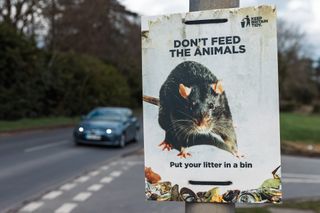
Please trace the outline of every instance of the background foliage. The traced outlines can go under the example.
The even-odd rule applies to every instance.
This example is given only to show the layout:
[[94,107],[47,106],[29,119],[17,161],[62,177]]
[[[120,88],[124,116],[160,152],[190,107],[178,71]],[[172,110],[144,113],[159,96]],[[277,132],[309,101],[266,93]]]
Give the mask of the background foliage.
[[[82,114],[97,106],[122,106],[137,107],[141,106],[142,85],[141,80],[141,64],[140,19],[138,15],[127,10],[117,0],[97,0],[93,3],[89,0],[7,0],[0,3],[0,119],[10,120],[14,119],[47,116],[72,116]],[[279,86],[280,90],[280,110],[287,111],[320,112],[320,61],[315,61],[312,53],[303,32],[297,26],[280,21],[278,29]]]
[[94,5],[90,0],[79,1],[71,0],[66,1],[58,0],[42,0],[36,1],[30,0],[0,1],[0,119],[9,120],[32,117],[53,116],[73,116],[83,114],[98,106],[123,106],[136,107],[141,104],[140,30],[137,15],[128,11],[116,1],[110,0],[97,0]]

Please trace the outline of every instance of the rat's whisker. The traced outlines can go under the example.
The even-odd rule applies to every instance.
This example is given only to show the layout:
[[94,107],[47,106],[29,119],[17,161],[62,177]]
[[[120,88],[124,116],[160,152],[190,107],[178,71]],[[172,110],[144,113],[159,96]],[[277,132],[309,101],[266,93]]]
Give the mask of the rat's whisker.
[[180,134],[181,136],[184,132],[185,128],[180,128],[181,127],[185,127],[182,125],[180,125],[179,128],[176,128],[178,129],[175,133],[177,136],[178,137],[180,138]]
[[168,127],[169,132],[170,130],[174,130],[174,131],[182,126],[182,127],[186,126],[190,126],[190,122],[192,121],[189,120],[177,120],[173,122],[172,121],[172,125],[171,123]]
[[192,119],[194,119],[191,115],[187,114],[187,113],[180,110],[178,110],[176,111]]

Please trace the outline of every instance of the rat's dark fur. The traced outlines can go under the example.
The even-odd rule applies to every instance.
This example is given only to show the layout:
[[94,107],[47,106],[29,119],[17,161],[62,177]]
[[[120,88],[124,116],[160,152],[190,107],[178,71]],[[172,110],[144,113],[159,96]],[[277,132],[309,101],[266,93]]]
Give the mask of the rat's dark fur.
[[[209,69],[196,62],[190,61],[186,61],[174,68],[162,86],[160,92],[159,123],[166,133],[165,138],[165,142],[171,145],[175,149],[180,150],[187,147],[205,144],[212,145],[229,152],[237,156],[237,146],[236,137],[233,125],[232,118],[226,95],[224,91],[220,94],[215,92],[210,85],[218,82],[218,79],[211,73]],[[182,84],[192,90],[188,98],[183,98],[179,92],[179,85]],[[207,125],[201,127],[197,124],[205,119]]]

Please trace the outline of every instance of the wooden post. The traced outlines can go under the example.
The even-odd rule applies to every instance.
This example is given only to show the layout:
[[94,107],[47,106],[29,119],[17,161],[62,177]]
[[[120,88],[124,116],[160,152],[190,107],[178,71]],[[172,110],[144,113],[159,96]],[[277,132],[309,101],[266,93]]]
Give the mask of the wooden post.
[[[235,205],[233,204],[223,204],[201,203],[186,203],[185,207],[186,211],[186,213],[234,213],[235,211]],[[189,8],[190,12],[193,11],[208,10],[213,9],[232,8],[239,7],[239,0],[189,0]]]

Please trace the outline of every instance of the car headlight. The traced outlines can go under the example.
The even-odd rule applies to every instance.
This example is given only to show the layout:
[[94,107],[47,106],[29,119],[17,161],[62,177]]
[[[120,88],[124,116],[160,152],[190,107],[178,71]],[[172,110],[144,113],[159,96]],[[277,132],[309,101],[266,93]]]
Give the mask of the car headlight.
[[112,129],[106,129],[106,133],[109,134],[113,133],[112,132]]
[[83,132],[84,130],[84,128],[83,127],[79,127],[78,130],[79,132]]

